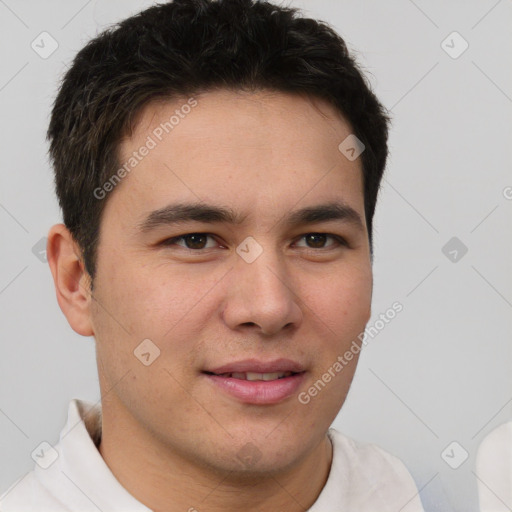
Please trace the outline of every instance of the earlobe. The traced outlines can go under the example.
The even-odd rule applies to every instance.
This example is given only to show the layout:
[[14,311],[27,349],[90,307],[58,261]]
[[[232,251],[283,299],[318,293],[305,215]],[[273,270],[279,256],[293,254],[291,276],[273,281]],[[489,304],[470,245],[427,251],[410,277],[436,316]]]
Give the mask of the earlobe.
[[60,307],[73,330],[84,336],[93,336],[91,317],[91,305],[92,297],[90,289],[90,277],[86,271],[81,257],[78,245],[64,224],[57,224],[52,227],[48,233],[47,252],[48,262],[53,276],[57,299]]

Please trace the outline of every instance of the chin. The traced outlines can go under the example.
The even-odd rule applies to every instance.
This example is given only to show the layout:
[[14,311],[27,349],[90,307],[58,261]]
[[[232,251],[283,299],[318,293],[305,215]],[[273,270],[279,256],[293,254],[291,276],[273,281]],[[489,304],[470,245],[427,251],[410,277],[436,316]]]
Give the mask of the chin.
[[250,443],[246,443],[238,452],[231,452],[232,457],[227,459],[224,457],[222,461],[216,460],[213,466],[217,472],[223,473],[222,477],[226,477],[226,472],[229,472],[228,479],[235,481],[252,481],[276,476],[293,468],[302,457],[300,453],[295,454],[288,452],[285,457],[276,454],[275,451],[265,450],[263,452]]
[[214,466],[221,470],[233,472],[233,476],[243,479],[253,479],[257,477],[269,476],[287,471],[304,459],[316,444],[312,438],[306,439],[300,436],[298,432],[272,432],[274,426],[259,434],[248,429],[235,436],[223,446],[218,446],[219,458],[215,458]]

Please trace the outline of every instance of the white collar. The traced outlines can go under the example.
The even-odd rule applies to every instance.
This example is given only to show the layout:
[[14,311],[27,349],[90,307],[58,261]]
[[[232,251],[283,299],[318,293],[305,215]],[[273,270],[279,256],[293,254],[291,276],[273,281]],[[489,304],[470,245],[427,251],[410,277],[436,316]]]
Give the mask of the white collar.
[[[55,447],[59,456],[46,470],[36,465],[34,475],[44,488],[68,510],[101,510],[111,512],[153,512],[133,497],[117,480],[100,454],[94,442],[101,434],[101,407],[90,402],[75,399],[70,402],[67,422],[61,432],[59,441]],[[328,433],[333,445],[333,458],[327,482],[309,512],[335,512],[342,510],[375,511],[383,512],[397,510],[397,505],[403,508],[403,512],[423,510],[413,481],[403,464],[397,459],[374,445],[361,445],[332,428]]]
[[[97,429],[101,424],[99,420],[101,411],[100,406],[82,400],[74,399],[69,404],[67,421],[61,432],[59,441],[55,447],[60,457],[48,468],[44,469],[36,465],[35,470],[35,476],[49,491],[63,501],[65,505],[72,504],[73,510],[79,510],[78,502],[83,502],[82,509],[91,510],[91,502],[100,510],[111,512],[150,512],[152,511],[134,498],[119,482],[112,473],[96,447],[93,440],[99,433]],[[91,433],[87,430],[87,426],[91,429]]]

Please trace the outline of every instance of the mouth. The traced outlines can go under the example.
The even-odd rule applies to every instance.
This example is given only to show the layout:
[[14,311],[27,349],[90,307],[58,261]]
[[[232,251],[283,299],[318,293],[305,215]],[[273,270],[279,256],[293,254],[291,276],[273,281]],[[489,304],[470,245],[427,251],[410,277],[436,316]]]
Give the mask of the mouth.
[[257,405],[269,405],[276,404],[285,400],[296,393],[304,379],[306,372],[303,366],[292,361],[281,359],[269,362],[250,360],[232,363],[210,370],[206,370],[202,373],[217,392],[243,403]]
[[247,372],[228,372],[220,374],[209,372],[204,372],[207,374],[227,378],[250,381],[271,381],[278,380],[295,375],[300,372],[294,372],[289,371],[285,372],[271,372],[267,373]]

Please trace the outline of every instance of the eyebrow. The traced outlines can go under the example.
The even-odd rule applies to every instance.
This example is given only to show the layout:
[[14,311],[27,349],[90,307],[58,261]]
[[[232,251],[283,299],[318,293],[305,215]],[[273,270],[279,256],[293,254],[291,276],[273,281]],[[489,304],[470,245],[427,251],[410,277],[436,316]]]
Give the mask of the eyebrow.
[[[146,233],[160,227],[189,222],[220,223],[239,225],[245,220],[246,216],[237,213],[229,208],[197,202],[198,203],[185,203],[171,204],[150,213],[138,226],[141,232]],[[337,220],[345,221],[363,230],[363,222],[359,213],[344,202],[335,201],[327,203],[308,207],[293,211],[283,217],[280,222],[284,222],[287,227]]]

